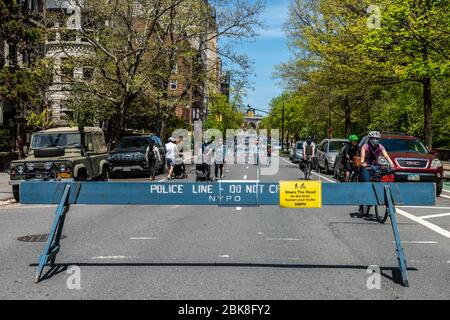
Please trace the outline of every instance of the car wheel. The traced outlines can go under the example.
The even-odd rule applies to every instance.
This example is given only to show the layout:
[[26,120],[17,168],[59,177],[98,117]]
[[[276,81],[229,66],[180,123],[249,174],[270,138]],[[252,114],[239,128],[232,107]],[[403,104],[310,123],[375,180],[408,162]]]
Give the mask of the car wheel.
[[338,172],[337,166],[336,165],[333,171],[333,178],[337,180],[338,180],[339,175]]
[[325,163],[325,170],[324,168],[325,174],[329,174],[330,170],[329,169],[329,165],[327,161]]
[[105,181],[106,183],[109,179],[109,168],[106,166],[104,166],[102,170],[102,173],[100,177],[100,181]]
[[13,196],[16,202],[19,203],[20,195],[20,190],[19,185],[14,185],[13,187],[12,185]]
[[77,181],[82,182],[87,180],[87,174],[85,170],[82,170],[78,172],[78,176],[74,179]]

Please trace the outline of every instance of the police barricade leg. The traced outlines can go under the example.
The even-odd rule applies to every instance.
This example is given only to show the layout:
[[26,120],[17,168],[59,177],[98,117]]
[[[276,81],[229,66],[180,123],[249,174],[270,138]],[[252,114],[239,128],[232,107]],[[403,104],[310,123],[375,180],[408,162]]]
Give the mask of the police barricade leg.
[[389,183],[384,186],[385,192],[386,205],[391,222],[392,227],[396,246],[396,252],[402,279],[402,283],[405,287],[409,287],[409,284],[406,260],[401,242],[400,235],[398,228],[396,212],[391,191]]
[[68,212],[69,208],[68,199],[69,197],[70,185],[66,184],[59,204],[57,208],[50,232],[48,236],[46,244],[39,258],[39,262],[37,268],[36,267],[35,283],[39,283],[44,267],[48,264],[50,264],[50,267],[53,268],[57,254],[59,253],[60,247],[60,242],[64,225],[66,213]]

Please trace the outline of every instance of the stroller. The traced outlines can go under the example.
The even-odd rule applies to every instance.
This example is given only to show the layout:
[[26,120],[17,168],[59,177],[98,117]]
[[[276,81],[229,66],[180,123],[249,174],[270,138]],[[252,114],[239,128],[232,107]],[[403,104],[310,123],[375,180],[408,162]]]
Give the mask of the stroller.
[[208,178],[210,175],[210,171],[208,164],[204,163],[202,164],[200,164],[196,165],[196,181],[210,181],[212,180]]
[[174,168],[173,175],[174,179],[184,179],[188,178],[188,176],[185,171],[185,166],[182,164],[178,164],[174,166]]

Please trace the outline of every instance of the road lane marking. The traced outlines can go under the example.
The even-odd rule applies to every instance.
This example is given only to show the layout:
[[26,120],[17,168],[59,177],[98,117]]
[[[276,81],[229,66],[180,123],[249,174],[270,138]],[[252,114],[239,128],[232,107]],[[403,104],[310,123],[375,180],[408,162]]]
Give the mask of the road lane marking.
[[262,181],[258,180],[221,180],[220,183],[249,183],[259,183]]
[[55,208],[58,206],[56,205],[38,206],[20,206],[19,204],[13,203],[15,204],[10,204],[11,207],[0,207],[0,210],[11,210],[16,209],[14,210],[21,209],[33,209],[50,208]]
[[426,209],[443,210],[450,210],[450,207],[437,207],[421,206],[396,206],[396,208],[409,208],[422,209]]
[[422,219],[430,219],[443,217],[450,216],[450,213],[445,213],[441,214],[432,215],[424,216],[419,217]]
[[450,196],[442,195],[442,194],[439,196],[445,198],[450,199]]
[[264,240],[269,241],[300,241],[300,239],[290,238],[267,238]]
[[413,215],[400,209],[395,210],[401,215],[422,225],[443,236],[447,238],[450,238],[450,232],[431,223]]
[[[411,220],[415,221],[415,222],[424,226],[447,238],[450,238],[450,232],[431,223],[413,215],[405,211],[398,209],[397,208],[397,212],[403,216],[410,219]],[[335,183],[337,182],[324,177],[316,173],[312,172],[314,174],[330,182]],[[284,159],[285,158],[279,157],[283,160],[288,163],[292,165],[295,165]],[[450,197],[441,195],[441,197],[448,198],[450,199]]]
[[181,207],[181,205],[174,205],[176,206],[172,206],[171,209],[177,209]]
[[[438,242],[434,241],[402,241],[402,243],[407,244],[438,244]],[[392,242],[395,243],[395,241]]]
[[243,180],[247,180],[248,176],[246,175],[244,175]]
[[[314,175],[315,175],[327,181],[332,183],[336,183],[336,181],[334,180],[332,180],[320,174],[316,173],[312,171],[311,173]],[[298,166],[288,161],[282,157],[279,158],[281,159],[287,163],[293,166],[297,167]]]
[[112,260],[127,259],[131,259],[135,257],[119,256],[100,256],[98,257],[92,257],[92,259],[99,260]]
[[161,240],[161,238],[151,237],[134,237],[130,238],[130,240]]
[[230,258],[230,256],[228,255],[221,255],[218,257],[223,258]]
[[242,211],[242,207],[237,207],[236,210],[238,211]]

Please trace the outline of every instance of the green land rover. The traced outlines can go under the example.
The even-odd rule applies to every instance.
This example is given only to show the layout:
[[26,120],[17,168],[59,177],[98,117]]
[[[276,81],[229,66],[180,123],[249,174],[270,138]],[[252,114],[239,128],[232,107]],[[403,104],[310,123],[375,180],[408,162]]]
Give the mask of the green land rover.
[[11,162],[9,170],[10,176],[10,185],[12,185],[13,193],[15,200],[19,203],[20,183],[25,180],[54,181],[77,181],[96,180],[104,181],[108,180],[109,172],[107,147],[105,141],[103,132],[100,128],[86,127],[74,128],[67,127],[46,130],[33,134],[28,155],[25,159],[15,161]]

